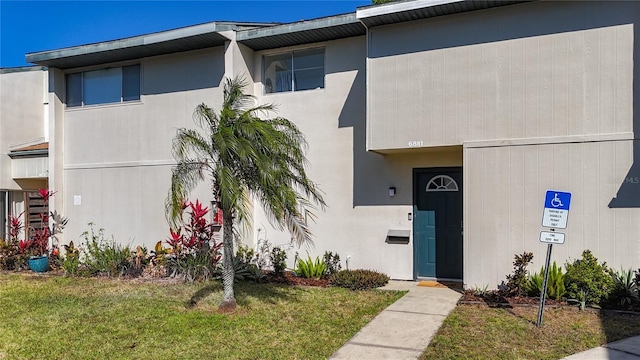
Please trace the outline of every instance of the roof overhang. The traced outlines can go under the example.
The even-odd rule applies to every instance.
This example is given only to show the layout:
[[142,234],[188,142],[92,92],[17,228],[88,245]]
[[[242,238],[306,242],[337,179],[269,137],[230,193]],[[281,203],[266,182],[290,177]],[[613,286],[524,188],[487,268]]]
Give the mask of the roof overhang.
[[35,64],[62,69],[67,69],[93,65],[125,61],[147,57],[220,46],[230,40],[219,32],[272,25],[273,24],[253,23],[212,22],[188,27],[116,40],[66,48],[54,50],[30,53],[26,54],[26,61]]
[[22,67],[1,68],[0,69],[0,74],[17,73],[21,72],[38,71],[43,71],[47,70],[47,68],[43,66],[26,66]]
[[358,8],[356,12],[356,18],[368,27],[372,27],[403,22],[429,18],[491,8],[533,1],[535,0],[414,0],[410,1],[401,1]]
[[45,142],[26,146],[17,148],[10,150],[9,154],[8,154],[10,158],[38,157],[48,156],[49,142]]
[[263,50],[332,40],[357,36],[361,36],[366,34],[366,29],[363,25],[356,17],[355,12],[339,15],[292,23],[279,25],[256,29],[241,30],[237,34],[236,41],[254,50]]

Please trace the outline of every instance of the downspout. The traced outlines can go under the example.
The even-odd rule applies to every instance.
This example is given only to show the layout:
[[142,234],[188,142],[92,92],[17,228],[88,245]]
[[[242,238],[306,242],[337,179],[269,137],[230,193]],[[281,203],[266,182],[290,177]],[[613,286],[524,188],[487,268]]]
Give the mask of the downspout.
[[370,55],[369,57],[370,45],[370,31],[368,26],[360,19],[358,19],[361,24],[365,27],[366,33],[366,49],[365,72],[366,77],[365,82],[365,90],[366,94],[365,101],[365,122],[366,132],[365,130],[366,138],[366,151],[370,151],[370,128],[369,124],[370,114],[370,107],[367,105],[370,104],[370,91],[369,87],[370,79],[369,63]]

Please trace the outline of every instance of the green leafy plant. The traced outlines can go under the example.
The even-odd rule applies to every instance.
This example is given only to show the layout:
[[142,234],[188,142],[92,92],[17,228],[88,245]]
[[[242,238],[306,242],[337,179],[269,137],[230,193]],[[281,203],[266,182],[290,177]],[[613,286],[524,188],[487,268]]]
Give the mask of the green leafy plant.
[[105,239],[104,231],[101,227],[96,233],[92,223],[88,223],[90,230],[83,232],[84,244],[83,248],[84,258],[84,264],[88,273],[93,275],[119,276],[124,274],[131,266],[132,251],[129,247],[118,244],[113,238],[109,240]]
[[73,276],[77,275],[78,273],[80,262],[80,249],[76,248],[73,241],[69,241],[71,242],[67,245],[63,245],[66,253],[62,261],[61,267],[65,272],[65,274]]
[[634,271],[630,269],[628,270],[621,269],[619,272],[612,269],[608,270],[613,280],[613,288],[609,296],[608,301],[609,305],[625,307],[628,307],[637,302],[640,301],[639,290],[634,277]]
[[241,244],[239,244],[236,253],[235,258],[245,263],[246,264],[250,264],[254,262],[255,260],[255,251],[251,248],[245,245]]
[[332,252],[326,251],[325,252],[323,256],[324,262],[326,266],[325,275],[326,276],[328,277],[341,270],[340,258],[338,254],[333,254]]
[[366,290],[380,287],[386,285],[390,279],[387,275],[371,270],[357,269],[355,270],[342,270],[332,275],[329,279],[329,284],[333,286],[345,288],[352,290]]
[[172,249],[170,248],[164,248],[162,245],[162,241],[158,241],[155,245],[148,258],[149,263],[154,266],[165,266],[166,257],[171,253]]
[[589,292],[583,289],[579,289],[575,294],[575,298],[571,298],[567,300],[568,302],[573,303],[577,303],[580,310],[585,310],[587,304],[587,300],[589,297]]
[[565,264],[566,272],[564,279],[567,295],[571,299],[583,300],[579,296],[585,295],[584,301],[588,304],[599,304],[607,299],[613,287],[613,280],[604,261],[601,265],[597,259],[588,249],[582,252],[582,258]]
[[295,271],[296,275],[306,278],[310,278],[319,279],[323,277],[327,268],[325,262],[318,257],[313,261],[309,255],[306,260],[302,259],[297,259],[296,267]]
[[212,258],[212,254],[205,251],[197,251],[179,256],[168,256],[166,262],[168,267],[172,272],[170,276],[182,278],[186,281],[190,282],[197,281],[205,281],[215,277],[217,273],[214,264],[216,260]]
[[[564,275],[560,266],[559,268],[554,260],[554,264],[550,267],[547,288],[547,297],[551,299],[561,299],[566,293],[564,282]],[[526,287],[526,291],[529,296],[539,296],[542,291],[545,269],[541,266],[540,272],[531,274],[528,279]]]
[[513,261],[514,273],[507,276],[507,283],[500,286],[504,296],[519,296],[526,295],[527,284],[528,280],[528,272],[526,268],[531,262],[533,258],[533,252],[524,252],[523,254],[514,256],[514,263]]
[[286,267],[286,263],[287,255],[285,251],[279,247],[275,246],[271,249],[270,256],[270,261],[273,267],[275,277],[276,276],[282,276]]
[[234,272],[234,279],[237,281],[241,281],[252,280],[256,282],[263,281],[266,277],[257,264],[257,257],[254,250],[244,245],[240,244],[238,247],[236,254],[233,260]]
[[488,285],[485,285],[481,288],[476,286],[472,291],[475,296],[483,297],[488,294]]

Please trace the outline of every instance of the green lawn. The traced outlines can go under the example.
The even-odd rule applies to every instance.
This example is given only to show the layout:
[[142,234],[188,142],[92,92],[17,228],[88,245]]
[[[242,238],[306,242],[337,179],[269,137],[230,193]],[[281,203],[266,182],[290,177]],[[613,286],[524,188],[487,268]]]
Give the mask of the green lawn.
[[35,275],[30,273],[0,273],[0,359],[193,359],[212,358],[235,359],[303,359],[326,358],[339,348],[380,311],[403,295],[402,292],[378,291],[354,292],[338,288],[303,288],[272,285],[238,284],[236,288],[238,308],[233,314],[217,314],[217,306],[221,298],[221,285],[217,282],[169,285],[142,283],[113,279],[93,279]]
[[546,308],[542,328],[536,328],[538,307],[494,308],[475,305],[459,305],[448,317],[420,359],[557,359],[607,343],[640,334],[640,314],[623,314],[611,312],[579,311],[575,308]]

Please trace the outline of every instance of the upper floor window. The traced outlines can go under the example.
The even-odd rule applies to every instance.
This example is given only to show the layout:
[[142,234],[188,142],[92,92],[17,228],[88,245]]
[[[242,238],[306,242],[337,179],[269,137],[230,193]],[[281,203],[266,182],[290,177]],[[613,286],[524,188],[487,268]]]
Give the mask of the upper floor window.
[[324,88],[324,48],[304,50],[266,56],[264,58],[264,81],[265,93],[297,91],[320,88]]
[[135,65],[74,73],[66,74],[66,101],[67,107],[71,107],[111,103],[140,100],[140,64]]

